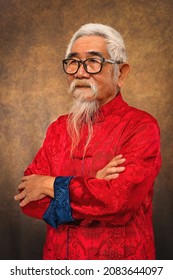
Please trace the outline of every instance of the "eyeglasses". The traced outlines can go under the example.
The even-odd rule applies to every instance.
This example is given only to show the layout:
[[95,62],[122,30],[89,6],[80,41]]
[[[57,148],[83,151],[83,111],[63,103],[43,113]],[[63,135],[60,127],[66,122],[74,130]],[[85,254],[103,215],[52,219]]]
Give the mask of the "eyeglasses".
[[85,60],[67,59],[62,60],[64,72],[71,75],[76,74],[81,65],[83,65],[86,72],[90,74],[96,74],[102,71],[103,64],[107,63],[116,64],[120,64],[123,62],[121,61],[115,61],[103,58],[104,57],[99,57],[101,58],[89,58]]

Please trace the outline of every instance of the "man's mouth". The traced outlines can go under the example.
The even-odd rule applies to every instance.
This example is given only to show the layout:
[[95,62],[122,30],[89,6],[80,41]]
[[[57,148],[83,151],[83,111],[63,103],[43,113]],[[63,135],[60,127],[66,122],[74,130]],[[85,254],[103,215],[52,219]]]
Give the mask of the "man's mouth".
[[85,85],[77,85],[76,88],[90,88],[89,84],[88,86],[86,85]]

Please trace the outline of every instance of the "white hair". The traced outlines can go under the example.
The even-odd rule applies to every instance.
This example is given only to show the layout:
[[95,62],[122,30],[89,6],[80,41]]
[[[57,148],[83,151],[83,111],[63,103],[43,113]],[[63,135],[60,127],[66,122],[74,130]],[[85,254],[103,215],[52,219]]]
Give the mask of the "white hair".
[[125,62],[127,61],[127,55],[125,45],[122,37],[120,33],[111,27],[106,25],[94,23],[90,23],[82,26],[75,32],[71,39],[66,51],[66,58],[67,58],[71,51],[73,45],[76,40],[81,37],[86,36],[92,36],[90,35],[104,37],[107,44],[107,49],[111,59],[120,61]]

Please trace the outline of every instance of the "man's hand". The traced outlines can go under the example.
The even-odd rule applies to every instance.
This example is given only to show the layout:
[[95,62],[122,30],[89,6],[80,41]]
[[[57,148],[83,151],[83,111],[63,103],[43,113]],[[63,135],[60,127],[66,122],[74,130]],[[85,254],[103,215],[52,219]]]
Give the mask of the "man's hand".
[[18,189],[20,192],[19,194],[15,195],[14,199],[18,201],[19,200],[23,200],[20,202],[20,206],[22,207],[26,205],[30,202],[32,201],[36,201],[42,199],[46,196],[48,195],[53,197],[54,196],[53,191],[53,186],[55,178],[55,177],[39,175],[32,174],[34,175],[31,175],[22,177],[20,185],[19,184]]
[[124,159],[122,155],[119,155],[115,157],[102,169],[100,170],[96,173],[96,178],[101,179],[108,179],[106,180],[116,179],[119,175],[119,174],[125,170],[125,167],[119,165],[123,164],[125,161],[125,157]]
[[[39,175],[32,174],[34,175],[31,175],[22,177],[20,185],[18,186],[19,194],[15,195],[14,199],[17,201],[21,200],[20,205],[22,207],[26,205],[30,202],[32,201],[36,201],[42,199],[47,196],[54,197],[54,193],[53,186],[55,178],[55,177]],[[124,164],[125,160],[122,155],[115,156],[103,169],[99,170],[96,174],[96,178],[101,179],[108,179],[106,180],[116,179],[119,175],[119,174],[125,170],[125,167],[119,165]]]

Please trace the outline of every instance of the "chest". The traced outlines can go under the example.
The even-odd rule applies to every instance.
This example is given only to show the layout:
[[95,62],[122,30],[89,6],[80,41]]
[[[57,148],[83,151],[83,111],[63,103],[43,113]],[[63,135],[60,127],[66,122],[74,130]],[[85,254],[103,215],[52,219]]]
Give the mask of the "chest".
[[118,117],[114,118],[108,118],[106,121],[94,124],[93,129],[93,134],[92,138],[85,151],[85,146],[87,141],[88,135],[88,130],[87,125],[84,126],[81,134],[81,138],[79,143],[76,149],[73,154],[73,157],[70,156],[71,142],[67,132],[60,137],[57,141],[55,146],[53,156],[51,160],[51,168],[53,176],[87,176],[94,177],[97,171],[101,169],[114,157],[120,153],[122,144],[123,132],[126,126],[126,122],[123,122],[122,118]]

